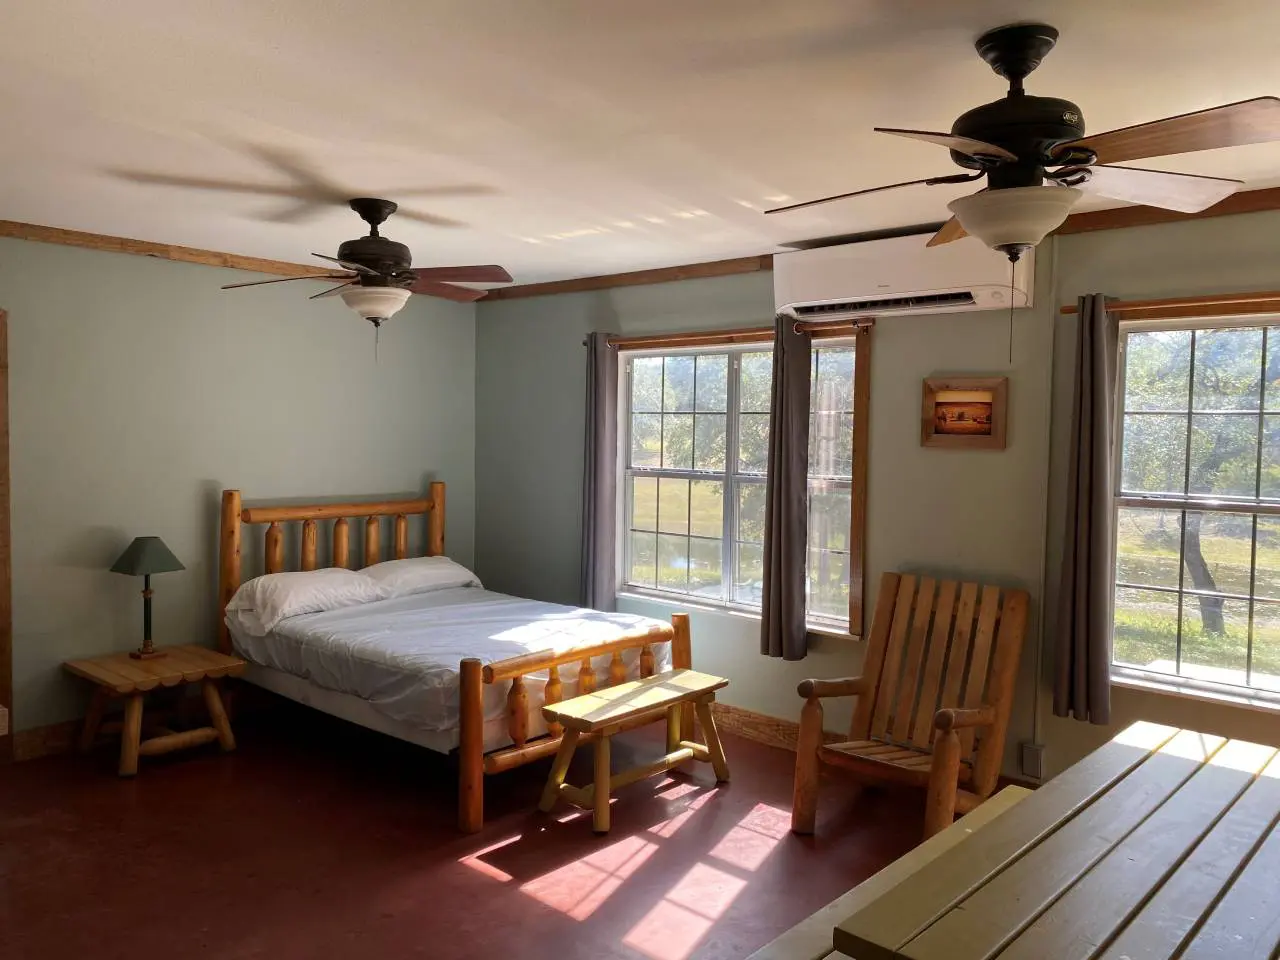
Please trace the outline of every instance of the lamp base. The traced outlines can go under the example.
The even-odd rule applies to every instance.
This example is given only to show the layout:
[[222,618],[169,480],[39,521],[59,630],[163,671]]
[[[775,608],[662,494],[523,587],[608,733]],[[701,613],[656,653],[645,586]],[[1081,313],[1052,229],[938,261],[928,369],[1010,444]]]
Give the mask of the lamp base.
[[140,648],[136,650],[130,651],[129,656],[134,659],[145,660],[164,658],[167,654],[162,650],[148,650]]

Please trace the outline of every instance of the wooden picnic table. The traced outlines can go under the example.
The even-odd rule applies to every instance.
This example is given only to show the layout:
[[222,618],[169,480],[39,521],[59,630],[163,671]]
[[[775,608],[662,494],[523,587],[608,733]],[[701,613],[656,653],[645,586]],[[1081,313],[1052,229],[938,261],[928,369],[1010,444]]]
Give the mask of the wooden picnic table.
[[1137,723],[898,885],[864,906],[835,927],[832,943],[841,954],[861,960],[1149,960],[1218,958],[1270,960],[1280,954],[1280,759],[1276,748],[1148,723]]

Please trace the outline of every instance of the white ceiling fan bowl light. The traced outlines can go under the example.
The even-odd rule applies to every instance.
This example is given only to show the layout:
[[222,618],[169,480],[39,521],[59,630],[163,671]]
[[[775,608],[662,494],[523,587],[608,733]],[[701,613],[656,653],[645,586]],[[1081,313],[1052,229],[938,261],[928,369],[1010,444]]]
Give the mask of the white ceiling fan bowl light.
[[363,318],[370,320],[387,320],[401,310],[411,295],[411,291],[402,287],[388,286],[363,286],[355,285],[343,291],[340,295],[345,304]]
[[947,207],[956,217],[967,233],[979,239],[988,246],[1006,253],[1013,260],[1017,259],[1023,249],[1036,246],[1046,235],[1064,222],[1082,192],[1076,188],[1057,186],[1030,186],[983,191],[951,201]]

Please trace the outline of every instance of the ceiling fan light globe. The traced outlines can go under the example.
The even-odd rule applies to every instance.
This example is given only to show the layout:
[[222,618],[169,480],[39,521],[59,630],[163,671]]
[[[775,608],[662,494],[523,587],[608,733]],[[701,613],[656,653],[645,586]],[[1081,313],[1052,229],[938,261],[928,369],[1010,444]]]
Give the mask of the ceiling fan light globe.
[[347,306],[363,318],[370,320],[385,320],[399,312],[412,294],[405,288],[390,286],[353,286],[339,294],[341,298]]
[[989,247],[1000,250],[1020,250],[1037,245],[1045,236],[1063,223],[1082,192],[1076,188],[1055,186],[1032,186],[983,191],[953,201],[947,205],[968,234],[976,237]]

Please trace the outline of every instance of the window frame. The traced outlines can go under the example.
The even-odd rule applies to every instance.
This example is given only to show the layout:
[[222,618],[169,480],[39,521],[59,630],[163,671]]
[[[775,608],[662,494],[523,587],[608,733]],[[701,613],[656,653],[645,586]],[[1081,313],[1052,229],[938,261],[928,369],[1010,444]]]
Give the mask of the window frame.
[[[1280,710],[1280,692],[1251,686],[1253,655],[1253,605],[1259,602],[1280,608],[1280,600],[1255,596],[1257,518],[1280,515],[1280,498],[1250,498],[1190,493],[1155,495],[1125,493],[1123,481],[1128,342],[1130,334],[1206,330],[1262,329],[1263,333],[1260,394],[1258,411],[1241,411],[1237,416],[1256,415],[1258,423],[1258,458],[1255,477],[1260,476],[1266,406],[1266,368],[1268,347],[1278,345],[1268,341],[1268,327],[1280,327],[1280,312],[1255,314],[1119,320],[1113,425],[1114,449],[1110,496],[1113,540],[1110,562],[1108,609],[1109,638],[1112,646],[1109,670],[1112,682],[1123,687],[1150,690],[1268,710]],[[1116,662],[1114,648],[1116,591],[1127,587],[1168,593],[1178,598],[1180,610],[1184,597],[1201,595],[1193,586],[1187,587],[1183,545],[1179,552],[1179,584],[1177,588],[1124,582],[1118,578],[1120,510],[1127,508],[1179,511],[1184,540],[1186,512],[1214,514],[1232,513],[1253,517],[1254,558],[1251,562],[1250,597],[1239,597],[1224,589],[1213,595],[1250,601],[1250,633],[1247,646],[1244,684],[1235,684],[1146,669],[1136,665]],[[1188,436],[1183,488],[1189,487],[1191,428],[1195,402],[1187,403]],[[1182,618],[1179,614],[1174,670],[1182,669]],[[1194,345],[1189,360],[1188,383],[1195,383]]]
[[[744,353],[772,352],[772,329],[684,335],[690,342],[666,343],[667,337],[656,337],[652,346],[636,341],[619,350],[616,551],[618,595],[661,601],[759,619],[761,607],[733,600],[733,585],[739,546],[737,539],[738,488],[741,484],[766,483],[767,475],[738,472],[740,361]],[[632,423],[632,395],[629,361],[638,357],[727,354],[725,468],[723,472],[641,467],[644,476],[721,481],[725,486],[721,540],[722,596],[718,599],[628,583],[627,561],[631,531],[632,491],[628,478],[635,468],[629,467]],[[826,346],[853,346],[854,355],[852,430],[852,475],[849,480],[809,479],[850,489],[849,573],[849,619],[805,615],[810,634],[858,639],[863,635],[866,499],[872,322],[864,323],[813,333],[813,349],[819,350]]]

